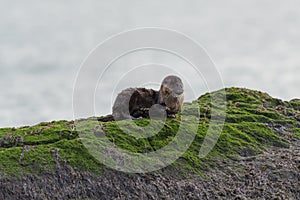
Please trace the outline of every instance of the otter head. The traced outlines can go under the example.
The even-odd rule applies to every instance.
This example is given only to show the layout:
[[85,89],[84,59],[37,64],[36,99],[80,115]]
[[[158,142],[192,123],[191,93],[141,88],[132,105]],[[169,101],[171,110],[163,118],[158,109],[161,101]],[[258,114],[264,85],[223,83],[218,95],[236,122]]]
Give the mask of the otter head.
[[167,76],[162,82],[161,87],[159,93],[159,103],[162,105],[166,105],[167,109],[171,110],[169,111],[175,113],[176,113],[181,110],[181,108],[183,101],[184,96],[183,94],[184,92],[182,80],[178,77],[173,75],[169,76]]

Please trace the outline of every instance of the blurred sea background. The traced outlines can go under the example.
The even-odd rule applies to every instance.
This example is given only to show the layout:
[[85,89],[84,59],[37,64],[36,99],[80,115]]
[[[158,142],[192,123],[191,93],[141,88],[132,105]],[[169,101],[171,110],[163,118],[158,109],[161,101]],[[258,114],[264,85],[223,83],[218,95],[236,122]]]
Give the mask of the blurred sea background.
[[[267,92],[275,97],[287,100],[300,97],[299,85],[300,63],[300,2],[295,0],[280,1],[276,0],[229,0],[225,1],[217,0],[206,1],[202,0],[184,1],[175,1],[171,0],[161,1],[115,1],[94,0],[88,1],[71,0],[65,1],[29,1],[1,0],[0,13],[0,127],[30,125],[45,121],[73,118],[72,101],[72,92],[77,73],[81,64],[93,48],[110,36],[126,30],[141,27],[159,27],[177,30],[190,36],[204,47],[217,65],[226,87],[234,86],[251,88]],[[110,108],[99,103],[96,115],[103,115],[110,112]],[[101,98],[106,98],[112,91],[101,91]],[[206,88],[202,88],[196,96],[200,96],[202,91],[206,93]]]

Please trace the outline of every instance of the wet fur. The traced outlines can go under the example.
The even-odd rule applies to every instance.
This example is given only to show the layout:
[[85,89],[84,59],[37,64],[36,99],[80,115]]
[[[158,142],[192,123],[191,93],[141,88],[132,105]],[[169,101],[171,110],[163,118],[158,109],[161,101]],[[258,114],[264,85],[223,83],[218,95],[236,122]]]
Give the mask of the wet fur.
[[119,93],[114,103],[113,108],[113,114],[100,119],[98,121],[107,121],[118,120],[134,118],[149,118],[149,110],[153,105],[158,104],[164,107],[167,112],[167,116],[172,116],[180,111],[183,104],[184,99],[183,88],[183,84],[180,78],[176,76],[169,76],[164,79],[162,83],[159,91],[151,89],[141,88],[128,88]]

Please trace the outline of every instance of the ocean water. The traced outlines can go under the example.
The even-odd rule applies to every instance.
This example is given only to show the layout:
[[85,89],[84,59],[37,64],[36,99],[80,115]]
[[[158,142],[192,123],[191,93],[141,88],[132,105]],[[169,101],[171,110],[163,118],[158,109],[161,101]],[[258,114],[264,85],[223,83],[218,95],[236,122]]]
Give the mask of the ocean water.
[[[72,95],[74,83],[81,64],[93,48],[110,36],[126,30],[141,27],[159,27],[177,30],[190,36],[204,47],[219,69],[225,86],[235,86],[251,88],[261,90],[281,99],[289,100],[300,96],[299,86],[300,60],[300,22],[299,1],[260,0],[196,1],[134,1],[130,3],[123,1],[58,1],[37,2],[33,1],[1,1],[0,14],[0,127],[30,125],[43,121],[73,118]],[[163,72],[154,66],[147,69],[153,69],[128,76],[115,87],[115,91],[104,89],[96,92],[95,114],[102,115],[111,112],[111,108],[107,105],[112,102],[117,92],[123,88],[137,84],[157,89],[164,74],[172,73],[175,69],[185,71],[185,82],[200,83],[193,94],[190,89],[187,98],[187,102],[209,90],[202,81],[193,75],[188,66],[176,58],[168,56],[158,52],[146,52],[133,54],[132,57],[122,60],[115,64],[115,71],[108,74],[106,84],[110,84],[109,79],[119,80],[121,72],[127,65],[155,61],[163,61],[172,68]],[[148,77],[147,82],[143,83],[141,77]],[[210,80],[214,77],[205,77]]]

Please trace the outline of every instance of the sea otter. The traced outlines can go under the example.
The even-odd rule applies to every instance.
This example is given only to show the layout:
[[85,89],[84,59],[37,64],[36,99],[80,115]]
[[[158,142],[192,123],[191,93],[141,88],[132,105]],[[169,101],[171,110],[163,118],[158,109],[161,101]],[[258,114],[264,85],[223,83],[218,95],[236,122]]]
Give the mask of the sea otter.
[[162,115],[166,112],[168,117],[174,117],[175,114],[181,111],[182,103],[183,105],[184,96],[183,81],[178,77],[173,75],[169,75],[163,80],[159,91],[151,89],[141,88],[128,88],[120,92],[117,96],[112,109],[113,111],[112,115],[107,116],[98,120],[101,121],[121,120],[126,119],[149,118],[149,113],[154,113],[154,115]]

